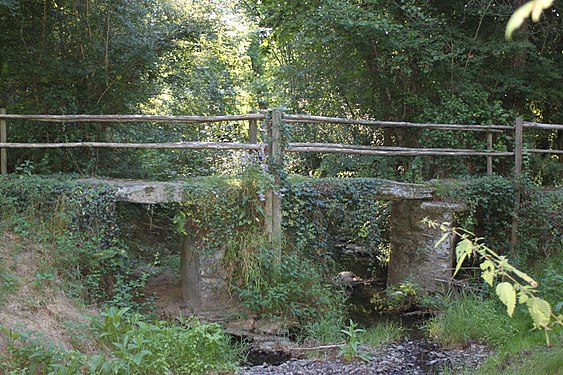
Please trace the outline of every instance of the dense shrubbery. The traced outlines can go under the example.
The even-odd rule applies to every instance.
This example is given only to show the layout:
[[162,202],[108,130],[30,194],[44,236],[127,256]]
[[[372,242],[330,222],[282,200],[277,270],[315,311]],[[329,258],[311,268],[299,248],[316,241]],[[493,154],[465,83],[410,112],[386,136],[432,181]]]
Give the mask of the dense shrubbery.
[[[488,245],[497,252],[506,253],[510,248],[510,237],[512,221],[515,214],[514,195],[514,183],[512,179],[496,176],[489,176],[478,178],[436,181],[434,185],[438,194],[446,199],[458,202],[466,205],[467,210],[459,215],[458,224],[484,238]],[[561,246],[563,239],[562,215],[563,195],[560,189],[546,189],[539,187],[524,178],[522,184],[522,199],[520,207],[517,213],[518,218],[519,242],[515,254],[519,261],[532,261],[558,252]]]
[[101,320],[94,319],[89,330],[92,335],[99,338],[100,343],[105,346],[102,354],[89,355],[76,350],[67,350],[41,338],[26,330],[19,331],[0,326],[3,332],[8,338],[8,355],[1,358],[0,370],[12,373],[29,370],[33,374],[70,374],[85,373],[108,374],[145,374],[166,373],[199,374],[234,370],[241,358],[241,350],[231,345],[229,338],[217,324],[203,324],[195,319],[183,320],[177,325],[164,321],[149,321],[137,315],[129,315],[127,309],[118,309],[112,308],[102,314]]

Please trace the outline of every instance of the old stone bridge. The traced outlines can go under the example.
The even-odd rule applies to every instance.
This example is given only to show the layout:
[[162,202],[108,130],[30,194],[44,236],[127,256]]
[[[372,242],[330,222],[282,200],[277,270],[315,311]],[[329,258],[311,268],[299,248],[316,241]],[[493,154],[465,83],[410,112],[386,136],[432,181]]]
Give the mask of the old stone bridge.
[[[453,260],[453,244],[450,238],[435,246],[443,234],[439,228],[431,228],[421,222],[426,217],[439,223],[452,222],[454,212],[464,209],[459,205],[436,200],[433,188],[428,185],[410,184],[384,180],[373,179],[375,190],[372,195],[375,199],[391,201],[390,236],[391,255],[389,264],[387,285],[395,285],[408,278],[418,284],[421,289],[428,292],[438,291],[442,289],[443,283],[451,277]],[[224,309],[231,304],[224,272],[221,266],[222,254],[218,252],[214,254],[207,254],[197,249],[193,239],[187,235],[181,258],[182,285],[184,301],[193,312],[206,313]],[[186,201],[185,182],[158,182],[86,179],[81,181],[89,183],[101,183],[113,185],[117,189],[118,199],[127,202],[146,204],[181,202]]]

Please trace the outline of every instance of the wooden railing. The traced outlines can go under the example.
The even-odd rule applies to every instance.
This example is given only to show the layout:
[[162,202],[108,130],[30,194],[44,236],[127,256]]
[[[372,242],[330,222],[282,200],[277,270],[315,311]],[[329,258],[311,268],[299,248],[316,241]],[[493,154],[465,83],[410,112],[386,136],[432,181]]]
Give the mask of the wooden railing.
[[[263,149],[270,150],[270,154],[281,158],[280,152],[299,153],[335,153],[365,155],[396,156],[481,156],[487,157],[487,171],[489,175],[493,173],[492,162],[494,157],[515,156],[515,174],[520,174],[522,170],[522,153],[540,153],[563,154],[563,150],[533,149],[522,149],[522,134],[524,129],[563,130],[563,125],[526,122],[518,118],[514,126],[498,125],[468,125],[398,122],[340,118],[305,115],[295,115],[285,114],[278,110],[274,110],[269,113],[257,113],[227,116],[169,116],[147,115],[29,115],[7,114],[5,109],[0,109],[0,173],[7,174],[7,148],[111,148],[162,149],[251,150]],[[228,142],[172,142],[150,143],[85,142],[31,143],[16,143],[7,141],[7,121],[30,121],[56,123],[83,123],[87,122],[104,123],[158,123],[191,124],[244,121],[248,121],[248,143]],[[329,143],[288,143],[282,151],[279,142],[280,130],[282,123],[295,124],[327,124],[360,125],[384,128],[404,128],[483,132],[487,133],[487,150],[447,148],[418,148],[356,145]],[[514,152],[493,151],[493,134],[504,132],[514,132],[515,143]],[[269,118],[268,129],[270,133],[269,144],[258,142],[258,131],[257,122]]]
[[[219,150],[262,150],[267,151],[271,165],[280,165],[284,152],[295,153],[335,153],[365,155],[396,156],[479,156],[487,158],[487,174],[493,174],[493,158],[514,156],[515,166],[515,208],[520,204],[520,177],[524,153],[546,153],[562,155],[563,150],[543,149],[523,149],[523,129],[563,130],[563,125],[525,122],[521,119],[516,120],[514,126],[498,125],[467,125],[379,121],[303,115],[288,115],[279,110],[273,110],[267,113],[256,113],[228,116],[166,116],[144,115],[29,115],[7,114],[3,107],[0,111],[0,174],[7,174],[7,148],[125,148],[148,149],[196,149]],[[87,142],[42,143],[16,143],[7,141],[7,120],[12,121],[30,121],[54,123],[82,123],[86,122],[105,123],[159,123],[192,124],[240,121],[248,122],[248,143],[228,142],[177,142],[143,143]],[[391,129],[396,128],[404,128],[483,132],[487,133],[487,149],[483,150],[447,148],[418,148],[356,145],[329,143],[295,143],[281,144],[281,131],[283,123],[294,124],[328,124],[359,125]],[[281,225],[282,218],[280,197],[273,191],[266,193],[265,213],[266,212],[265,226],[272,242],[281,241],[282,234]],[[513,152],[493,151],[493,139],[494,133],[514,132],[515,145]],[[267,121],[267,143],[258,143],[258,121]],[[512,228],[512,243],[514,247],[517,239],[517,220],[515,216]],[[280,182],[279,176],[275,176],[276,182]]]

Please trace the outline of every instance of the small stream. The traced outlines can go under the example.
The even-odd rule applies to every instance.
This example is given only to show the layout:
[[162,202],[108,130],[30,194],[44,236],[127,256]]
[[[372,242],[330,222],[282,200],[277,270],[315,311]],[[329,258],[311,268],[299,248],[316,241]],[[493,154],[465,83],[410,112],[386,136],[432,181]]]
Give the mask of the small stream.
[[405,338],[412,339],[422,339],[424,336],[420,328],[425,318],[418,315],[408,315],[393,313],[381,313],[376,311],[373,304],[369,301],[376,293],[381,295],[385,293],[387,276],[385,270],[379,269],[374,269],[370,261],[371,257],[352,254],[341,254],[338,259],[338,263],[343,272],[347,271],[352,273],[364,281],[360,282],[353,287],[346,302],[347,306],[347,314],[346,319],[351,319],[364,328],[369,328],[385,322],[394,322],[404,328]]
[[404,329],[404,337],[401,341],[392,343],[372,351],[374,359],[368,363],[359,361],[346,362],[334,357],[336,352],[321,360],[302,359],[302,356],[282,351],[251,351],[247,357],[246,366],[239,374],[344,374],[350,373],[361,374],[411,374],[416,375],[439,374],[465,367],[475,368],[491,354],[484,346],[474,344],[467,348],[459,349],[445,349],[424,337],[420,327],[425,319],[417,315],[385,314],[378,313],[370,302],[373,295],[377,293],[385,293],[386,275],[384,271],[374,272],[369,256],[343,253],[338,258],[338,272],[352,273],[355,277],[352,285],[348,286],[347,313],[346,319],[351,319],[365,329],[384,322],[395,322]]

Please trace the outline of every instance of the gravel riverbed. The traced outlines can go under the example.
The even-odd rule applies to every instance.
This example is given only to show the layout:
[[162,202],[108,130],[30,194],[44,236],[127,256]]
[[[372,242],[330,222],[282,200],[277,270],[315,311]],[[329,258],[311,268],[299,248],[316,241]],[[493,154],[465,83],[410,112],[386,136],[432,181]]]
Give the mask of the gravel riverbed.
[[493,353],[484,346],[477,344],[471,344],[463,348],[442,348],[437,344],[427,340],[414,340],[395,343],[376,349],[367,350],[373,357],[369,362],[357,361],[345,361],[336,357],[335,352],[328,354],[323,358],[315,359],[303,359],[295,358],[278,365],[270,365],[266,364],[242,368],[236,375],[269,374],[280,374],[293,375],[316,374],[320,375],[335,374],[354,374],[359,375],[374,374],[397,375],[415,375],[442,374],[445,369],[455,373],[463,369],[476,369]]

